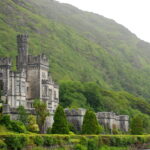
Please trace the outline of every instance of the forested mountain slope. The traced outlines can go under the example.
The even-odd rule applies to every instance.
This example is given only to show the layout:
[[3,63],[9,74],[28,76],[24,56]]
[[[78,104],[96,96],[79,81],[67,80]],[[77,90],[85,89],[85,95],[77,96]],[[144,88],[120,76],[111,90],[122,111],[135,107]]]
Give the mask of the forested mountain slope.
[[84,12],[72,6],[51,0],[4,0],[0,2],[0,56],[16,56],[16,48],[15,37],[17,33],[28,33],[30,37],[30,42],[29,44],[31,53],[36,55],[42,52],[46,53],[49,57],[51,68],[49,69],[56,81],[70,79],[74,80],[89,81],[97,81],[103,88],[111,88],[117,90],[125,90],[136,95],[148,98],[150,97],[150,54],[150,44],[140,40],[126,28],[118,24],[114,21],[99,15],[87,12]]

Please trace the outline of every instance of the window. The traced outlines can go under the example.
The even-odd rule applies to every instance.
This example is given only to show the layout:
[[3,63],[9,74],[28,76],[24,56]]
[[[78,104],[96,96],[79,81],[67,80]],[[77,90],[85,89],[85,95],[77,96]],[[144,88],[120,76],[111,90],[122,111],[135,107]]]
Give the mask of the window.
[[3,73],[0,73],[0,77],[3,77]]
[[16,102],[16,107],[19,107],[20,105],[20,101],[18,99]]
[[21,91],[23,93],[25,93],[25,82],[24,81],[20,82],[22,83],[22,85],[21,88],[22,86]]
[[57,94],[55,90],[54,93],[54,98],[57,98]]
[[44,72],[42,72],[42,78],[45,79],[46,79],[46,73]]
[[2,92],[4,85],[4,84],[2,80],[0,80],[0,89]]
[[16,81],[16,92],[19,93],[20,91],[20,85],[19,81]]
[[51,101],[52,99],[52,90],[50,89],[48,89],[48,95],[50,99]]
[[51,108],[51,103],[49,101],[48,106],[48,108]]

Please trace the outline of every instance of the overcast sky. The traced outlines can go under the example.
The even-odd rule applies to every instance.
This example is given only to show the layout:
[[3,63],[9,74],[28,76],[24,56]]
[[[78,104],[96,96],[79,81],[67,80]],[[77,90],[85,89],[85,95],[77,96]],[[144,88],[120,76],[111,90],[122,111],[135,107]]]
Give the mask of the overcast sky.
[[58,0],[58,1],[66,3],[69,3],[83,10],[84,10],[97,13],[104,16],[108,18],[114,19],[114,20],[128,28],[131,32],[135,33],[139,38],[144,40],[150,42],[150,0]]

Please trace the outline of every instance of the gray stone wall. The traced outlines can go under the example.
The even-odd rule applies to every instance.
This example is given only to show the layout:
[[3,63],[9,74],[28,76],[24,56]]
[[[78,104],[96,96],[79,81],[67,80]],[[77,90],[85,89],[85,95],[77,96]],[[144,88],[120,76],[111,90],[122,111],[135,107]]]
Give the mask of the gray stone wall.
[[86,109],[81,108],[77,109],[70,109],[66,108],[65,111],[65,113],[67,117],[68,122],[69,122],[74,126],[77,131],[81,131],[81,129],[83,122],[84,116],[86,112]]
[[[125,115],[123,115],[117,116],[115,113],[111,112],[99,112],[95,114],[97,115],[96,116],[99,123],[100,124],[101,124],[104,128],[109,129],[110,129],[111,133],[113,129],[118,129],[124,132],[128,132],[129,128],[129,116]],[[79,131],[81,130],[83,122],[84,116],[86,112],[86,110],[82,108],[76,109],[70,109],[66,108],[65,111],[66,116],[68,121],[72,124],[73,124],[75,128]]]

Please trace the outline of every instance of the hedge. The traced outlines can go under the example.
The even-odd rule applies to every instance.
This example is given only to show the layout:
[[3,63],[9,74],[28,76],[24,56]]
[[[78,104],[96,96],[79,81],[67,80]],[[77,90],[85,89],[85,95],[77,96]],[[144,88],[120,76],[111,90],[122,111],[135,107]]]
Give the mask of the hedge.
[[3,149],[9,149],[16,150],[20,150],[29,145],[35,147],[35,146],[52,147],[56,146],[58,147],[62,147],[65,145],[76,145],[78,144],[78,146],[73,146],[77,148],[77,147],[81,147],[79,145],[84,149],[83,147],[88,147],[86,148],[92,150],[96,150],[96,146],[98,148],[104,145],[119,147],[126,147],[134,145],[136,145],[136,146],[140,144],[149,143],[150,141],[150,135],[105,135],[60,135],[52,135],[44,134],[46,135],[32,134],[1,134],[0,137],[0,148]]

